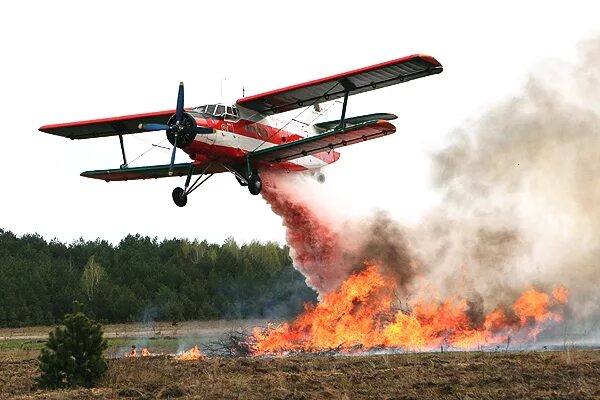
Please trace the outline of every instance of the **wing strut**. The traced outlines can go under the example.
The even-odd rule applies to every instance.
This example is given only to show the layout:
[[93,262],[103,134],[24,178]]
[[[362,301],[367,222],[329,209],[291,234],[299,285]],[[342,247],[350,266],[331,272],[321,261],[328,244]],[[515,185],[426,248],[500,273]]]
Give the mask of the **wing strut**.
[[345,127],[345,117],[347,105],[348,100],[349,92],[350,91],[346,90],[344,96],[342,111],[339,128],[342,129],[346,128]]
[[120,134],[118,135],[120,142],[120,143],[123,159],[123,164],[119,167],[122,168],[126,168],[128,167],[128,163],[126,157],[126,155],[124,147],[124,143],[122,134]]
[[356,85],[347,78],[342,79],[337,82],[343,86],[344,90],[343,104],[342,111],[339,128],[344,130],[345,126],[345,119],[348,97],[351,91],[356,90]]

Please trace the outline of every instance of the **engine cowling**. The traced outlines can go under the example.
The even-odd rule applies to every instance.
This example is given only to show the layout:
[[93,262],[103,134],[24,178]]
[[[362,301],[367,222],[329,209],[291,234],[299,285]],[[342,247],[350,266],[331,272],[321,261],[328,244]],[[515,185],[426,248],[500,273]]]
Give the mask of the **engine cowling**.
[[[183,112],[183,121],[181,125],[183,128],[178,132],[177,145],[178,148],[182,148],[186,147],[191,144],[194,140],[196,135],[196,129],[197,125],[195,119],[188,113]],[[174,142],[174,132],[167,130],[167,139],[173,146]],[[168,125],[174,125],[176,121],[176,115],[172,115],[168,122]]]

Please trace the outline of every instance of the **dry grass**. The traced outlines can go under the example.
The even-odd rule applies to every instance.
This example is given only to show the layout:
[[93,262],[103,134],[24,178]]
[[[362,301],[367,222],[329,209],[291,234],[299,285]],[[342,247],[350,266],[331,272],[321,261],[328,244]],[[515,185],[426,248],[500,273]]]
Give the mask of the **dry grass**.
[[33,386],[33,380],[37,373],[35,360],[36,352],[6,351],[0,353],[0,398],[42,398],[51,399],[74,398],[88,399],[97,398],[148,398],[247,399],[335,399],[517,399],[600,399],[600,350],[571,350],[567,352],[403,354],[371,356],[313,356],[253,359],[212,359],[184,362],[165,357],[110,360],[109,371],[100,388],[47,391],[36,390]]

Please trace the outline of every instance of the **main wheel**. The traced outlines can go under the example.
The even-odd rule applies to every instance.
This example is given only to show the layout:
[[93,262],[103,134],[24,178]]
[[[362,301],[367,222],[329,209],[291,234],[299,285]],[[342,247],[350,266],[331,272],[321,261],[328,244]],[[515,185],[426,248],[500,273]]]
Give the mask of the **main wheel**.
[[187,195],[183,189],[179,187],[177,187],[173,190],[172,195],[172,197],[175,204],[180,207],[184,207],[187,203]]
[[256,195],[260,194],[262,187],[262,181],[258,173],[254,172],[250,177],[248,180],[248,188],[250,192],[252,195]]

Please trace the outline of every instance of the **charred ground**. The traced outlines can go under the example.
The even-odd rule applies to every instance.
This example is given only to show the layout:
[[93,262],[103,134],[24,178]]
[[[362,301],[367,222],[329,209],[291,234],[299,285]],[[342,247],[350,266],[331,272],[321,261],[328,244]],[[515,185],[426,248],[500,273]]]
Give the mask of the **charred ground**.
[[571,350],[547,352],[484,353],[480,352],[426,353],[363,356],[301,356],[281,358],[217,358],[183,362],[167,357],[110,360],[108,374],[99,388],[50,391],[35,390],[32,379],[37,373],[35,357],[38,352],[10,351],[0,352],[0,373],[1,397],[18,399],[31,398],[57,399],[64,398],[168,398],[181,397],[203,399],[373,399],[445,399],[449,398],[474,399],[556,398],[585,399],[600,397],[600,350]]

